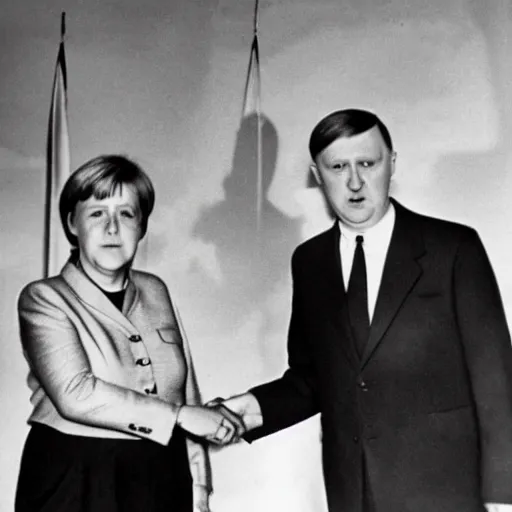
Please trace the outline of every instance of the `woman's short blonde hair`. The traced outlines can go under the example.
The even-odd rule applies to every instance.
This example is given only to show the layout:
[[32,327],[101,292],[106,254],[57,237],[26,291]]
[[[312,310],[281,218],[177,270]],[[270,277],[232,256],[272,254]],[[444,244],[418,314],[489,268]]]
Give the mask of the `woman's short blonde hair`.
[[86,162],[71,174],[64,186],[60,196],[59,205],[60,218],[67,238],[72,246],[78,247],[78,240],[70,231],[68,225],[68,216],[73,217],[77,203],[88,199],[92,196],[100,200],[113,195],[117,188],[126,185],[132,186],[138,197],[141,216],[141,223],[142,237],[146,234],[148,219],[154,207],[155,197],[154,189],[150,179],[140,166],[125,156],[119,155],[101,155]]

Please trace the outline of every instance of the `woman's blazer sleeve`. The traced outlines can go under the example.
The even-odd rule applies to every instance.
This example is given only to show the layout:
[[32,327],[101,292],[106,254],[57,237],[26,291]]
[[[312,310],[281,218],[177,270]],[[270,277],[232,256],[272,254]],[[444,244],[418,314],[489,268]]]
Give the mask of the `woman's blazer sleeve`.
[[148,439],[164,445],[168,443],[175,425],[179,406],[137,392],[108,382],[97,377],[93,374],[78,333],[65,310],[65,299],[59,295],[46,280],[29,284],[21,293],[18,302],[20,333],[24,352],[32,371],[62,417],[74,422],[118,431]]

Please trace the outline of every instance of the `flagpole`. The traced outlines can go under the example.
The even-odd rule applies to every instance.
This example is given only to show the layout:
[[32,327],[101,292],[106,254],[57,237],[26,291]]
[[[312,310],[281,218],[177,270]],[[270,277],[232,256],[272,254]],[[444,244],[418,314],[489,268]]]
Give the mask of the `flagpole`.
[[253,28],[253,39],[254,53],[257,65],[256,70],[257,75],[256,92],[256,105],[257,127],[257,195],[256,199],[257,219],[257,231],[260,232],[261,227],[262,205],[263,201],[262,178],[262,133],[261,110],[261,78],[260,73],[259,50],[258,34],[259,28],[259,0],[255,0]]
[[[249,113],[248,107],[249,95],[250,91],[253,96],[253,110],[249,112],[254,112],[256,116],[256,138],[257,178],[256,195],[255,199],[256,203],[256,226],[259,234],[261,224],[263,199],[262,180],[263,182],[262,169],[262,126],[261,103],[261,85],[260,64],[258,34],[259,26],[259,0],[255,0],[253,19],[253,40],[251,46],[249,61],[245,84],[241,116],[242,121]],[[252,81],[254,82],[252,89],[251,87]]]
[[59,272],[67,257],[69,246],[65,238],[60,222],[58,208],[58,202],[60,193],[65,181],[69,175],[70,166],[69,143],[67,116],[67,76],[64,41],[66,32],[65,17],[65,12],[61,12],[60,41],[53,82],[51,103],[48,124],[46,156],[46,182],[44,228],[43,251],[43,277],[48,277]]
[[64,10],[61,14],[61,29],[60,33],[61,37],[61,41],[63,41],[65,34],[65,12]]

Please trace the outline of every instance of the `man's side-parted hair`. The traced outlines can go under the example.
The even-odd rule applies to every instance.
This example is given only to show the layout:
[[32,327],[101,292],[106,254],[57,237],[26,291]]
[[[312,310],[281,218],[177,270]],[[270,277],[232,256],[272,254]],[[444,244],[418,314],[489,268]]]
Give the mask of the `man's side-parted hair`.
[[393,146],[390,134],[387,128],[377,116],[369,111],[356,109],[346,109],[333,112],[325,117],[316,125],[311,134],[309,144],[309,151],[314,162],[317,156],[328,146],[337,139],[343,137],[349,137],[363,133],[376,126],[380,131],[387,148],[393,152]]
[[139,165],[122,155],[101,155],[86,162],[70,175],[64,186],[60,196],[59,205],[59,211],[62,225],[68,240],[72,246],[78,247],[78,240],[69,230],[67,219],[69,214],[73,217],[77,203],[88,199],[92,196],[100,200],[112,196],[118,187],[129,185],[134,189],[138,197],[141,216],[141,224],[142,236],[146,234],[148,219],[154,207],[155,197],[154,188],[149,178]]

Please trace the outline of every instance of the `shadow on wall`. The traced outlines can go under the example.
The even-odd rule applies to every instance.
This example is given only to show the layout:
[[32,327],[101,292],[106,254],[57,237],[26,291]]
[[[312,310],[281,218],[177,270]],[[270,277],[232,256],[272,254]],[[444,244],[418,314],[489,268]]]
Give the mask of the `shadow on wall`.
[[278,149],[278,135],[274,125],[265,115],[261,117],[262,140],[262,200],[259,227],[258,222],[257,192],[258,188],[257,136],[258,122],[256,114],[250,114],[242,119],[238,130],[231,171],[226,177],[223,184],[225,195],[224,200],[204,210],[199,217],[193,231],[194,235],[203,241],[214,245],[222,278],[217,282],[203,278],[205,291],[202,299],[206,301],[208,309],[222,306],[224,315],[230,315],[226,319],[233,325],[242,322],[247,312],[253,311],[266,300],[279,283],[289,278],[290,257],[299,240],[300,222],[289,218],[279,210],[266,198],[275,172]]

